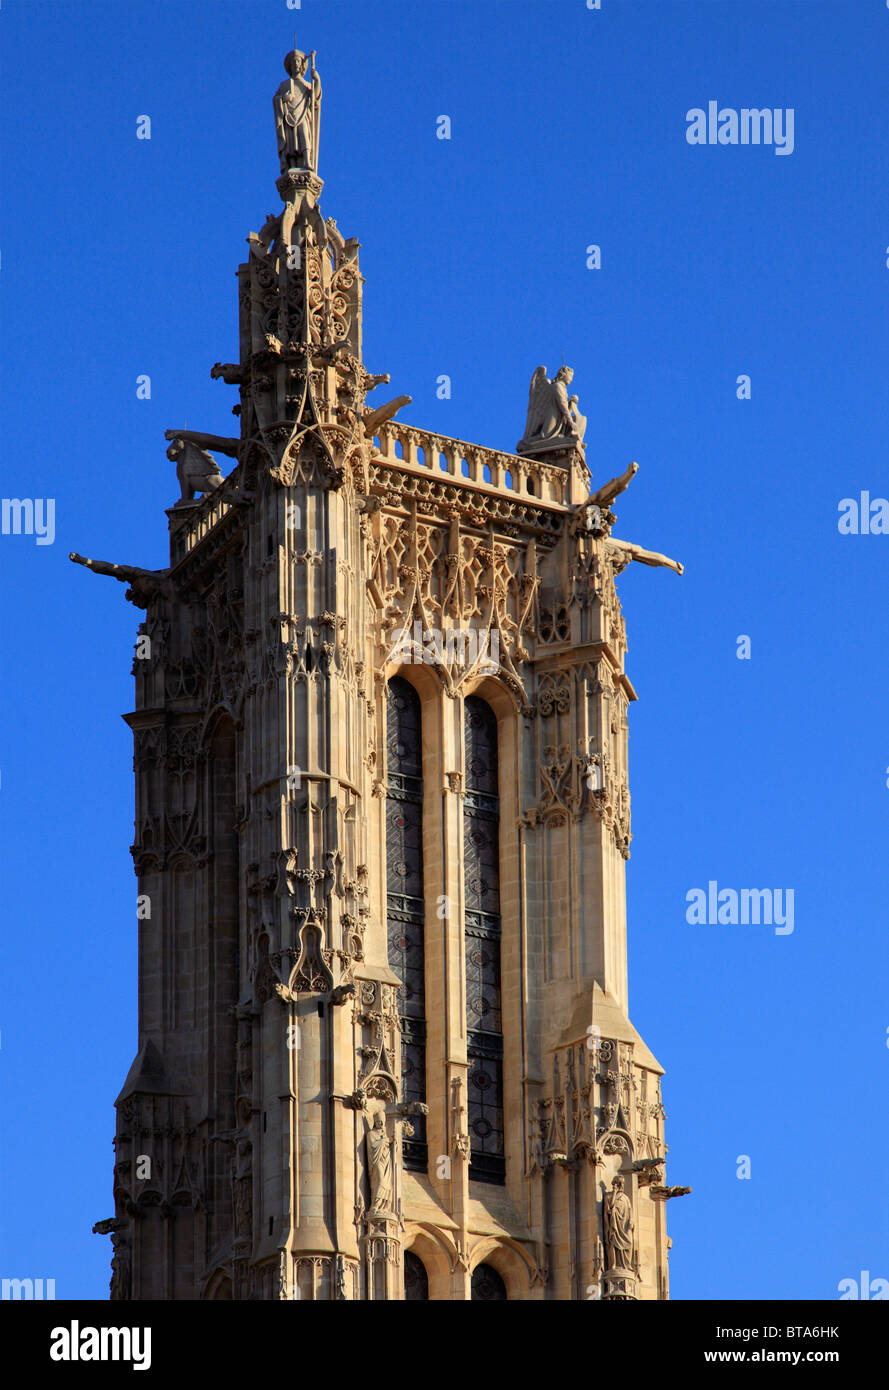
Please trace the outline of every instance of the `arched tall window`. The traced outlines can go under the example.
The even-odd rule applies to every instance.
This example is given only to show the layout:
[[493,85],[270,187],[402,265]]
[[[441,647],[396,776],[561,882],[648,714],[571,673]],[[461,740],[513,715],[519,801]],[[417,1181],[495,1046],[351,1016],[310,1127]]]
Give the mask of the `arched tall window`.
[[[391,968],[400,977],[399,1010],[402,1035],[402,1101],[426,1101],[425,1055],[426,1049],[424,929],[425,910],[422,849],[422,801],[423,797],[420,700],[412,686],[400,676],[389,681],[387,701],[387,795],[386,818],[388,960]],[[404,1139],[403,1154],[405,1167],[426,1172],[428,1159],[424,1116],[413,1117],[414,1137]]]
[[466,789],[464,808],[465,939],[469,1075],[468,1079],[468,1124],[470,1140],[470,1179],[503,1184],[505,1177],[502,1072],[503,1045],[501,1015],[498,750],[496,717],[490,707],[475,695],[464,702]]
[[429,1301],[429,1294],[428,1276],[425,1266],[419,1256],[410,1251],[406,1251],[404,1255],[404,1297],[406,1301]]
[[471,1280],[471,1301],[508,1301],[507,1291],[503,1280],[499,1274],[492,1266],[485,1264],[480,1264],[473,1270]]

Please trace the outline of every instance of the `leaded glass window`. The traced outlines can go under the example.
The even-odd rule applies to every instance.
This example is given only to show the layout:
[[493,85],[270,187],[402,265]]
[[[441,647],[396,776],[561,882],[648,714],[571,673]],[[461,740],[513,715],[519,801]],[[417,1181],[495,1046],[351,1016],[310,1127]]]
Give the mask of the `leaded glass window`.
[[[387,703],[387,792],[386,817],[388,960],[400,983],[398,993],[402,1040],[402,1099],[406,1102],[426,1100],[425,1056],[426,1044],[424,931],[425,908],[422,849],[422,801],[423,797],[420,700],[412,686],[400,676],[389,681]],[[413,1137],[404,1139],[403,1150],[405,1168],[427,1171],[426,1117],[412,1117]]]
[[468,1121],[470,1140],[470,1179],[502,1184],[505,1178],[502,1072],[503,1045],[501,1011],[498,742],[496,716],[482,699],[472,696],[464,702],[466,790],[464,806],[465,939],[468,1052]]

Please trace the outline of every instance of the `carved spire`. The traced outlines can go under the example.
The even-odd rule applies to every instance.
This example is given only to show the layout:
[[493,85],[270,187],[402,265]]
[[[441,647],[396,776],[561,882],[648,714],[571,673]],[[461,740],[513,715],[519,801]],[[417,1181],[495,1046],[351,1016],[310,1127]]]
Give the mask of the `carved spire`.
[[371,413],[365,406],[366,393],[389,376],[367,374],[362,362],[361,327],[362,280],[358,262],[359,241],[343,237],[333,219],[324,219],[319,205],[324,182],[317,174],[321,92],[314,52],[308,56],[295,49],[285,58],[286,79],[274,94],[274,109],[281,174],[275,182],[284,206],[278,214],[270,213],[260,231],[248,234],[249,258],[240,268],[240,363],[216,363],[211,375],[239,388],[241,486],[249,489],[257,470],[268,471],[282,486],[289,486],[299,474],[338,488],[345,473],[365,462],[366,440],[410,398],[403,396]]

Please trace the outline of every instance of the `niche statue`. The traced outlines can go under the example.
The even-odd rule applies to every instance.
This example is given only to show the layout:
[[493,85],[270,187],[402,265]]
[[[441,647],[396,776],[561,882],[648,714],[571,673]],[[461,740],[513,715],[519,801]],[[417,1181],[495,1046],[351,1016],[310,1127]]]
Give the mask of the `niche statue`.
[[604,1211],[605,1246],[609,1270],[630,1269],[634,1269],[633,1256],[633,1235],[634,1227],[631,1201],[623,1190],[623,1179],[617,1175],[613,1181],[611,1192],[604,1197]]
[[369,1215],[373,1217],[391,1214],[393,1197],[392,1180],[391,1146],[385,1127],[382,1113],[378,1111],[374,1117],[373,1126],[367,1133],[366,1142],[371,1193],[371,1205]]

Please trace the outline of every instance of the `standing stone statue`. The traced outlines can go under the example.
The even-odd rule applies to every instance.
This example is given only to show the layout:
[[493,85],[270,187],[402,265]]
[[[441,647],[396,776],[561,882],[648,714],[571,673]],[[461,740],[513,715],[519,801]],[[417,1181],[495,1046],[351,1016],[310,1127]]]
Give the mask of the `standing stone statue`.
[[[283,61],[289,78],[279,86],[274,98],[274,107],[278,146],[282,175],[290,169],[317,171],[321,92],[320,78],[314,68],[315,51],[309,57],[295,48]],[[311,69],[309,81],[304,76],[311,61]]]
[[111,1261],[112,1275],[110,1283],[110,1301],[129,1301],[131,1294],[131,1277],[130,1246],[118,1235],[112,1234],[113,1257]]
[[577,410],[577,395],[569,397],[567,389],[573,379],[573,369],[567,366],[561,367],[552,381],[547,378],[545,366],[539,366],[534,373],[530,385],[528,411],[524,436],[517,446],[517,452],[525,453],[542,444],[556,444],[564,442],[564,446],[582,442],[587,420]]
[[568,403],[573,426],[573,431],[579,440],[583,440],[585,433],[587,421],[587,417],[582,416],[577,409],[578,397],[576,394],[572,394]]
[[252,1147],[248,1140],[241,1140],[238,1144],[233,1175],[233,1189],[235,1224],[235,1236],[241,1238],[249,1238],[252,1230]]
[[613,1181],[611,1193],[606,1195],[604,1202],[605,1247],[609,1269],[633,1269],[633,1235],[634,1227],[631,1202],[623,1190],[623,1179],[617,1175]]
[[374,1217],[390,1214],[392,1210],[392,1179],[391,1148],[382,1113],[378,1111],[374,1117],[373,1127],[368,1131],[366,1138],[371,1194],[371,1205],[369,1216]]

